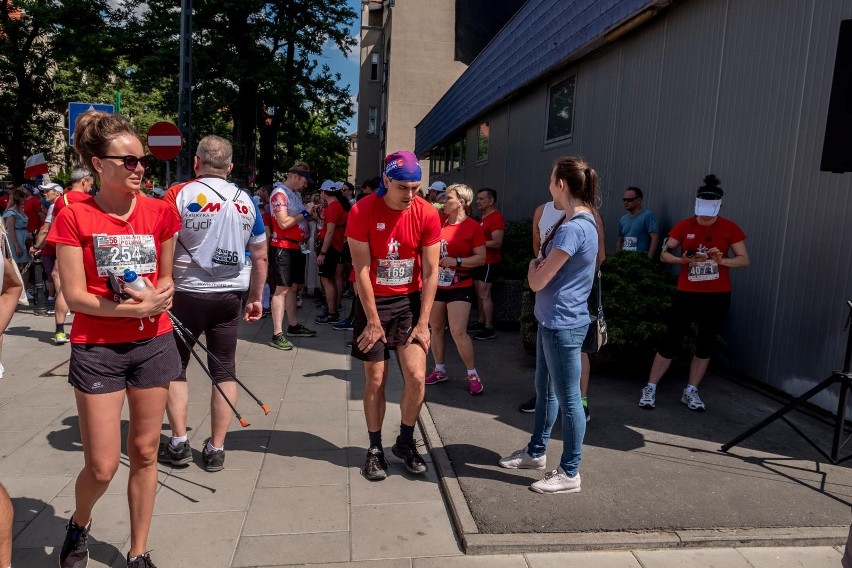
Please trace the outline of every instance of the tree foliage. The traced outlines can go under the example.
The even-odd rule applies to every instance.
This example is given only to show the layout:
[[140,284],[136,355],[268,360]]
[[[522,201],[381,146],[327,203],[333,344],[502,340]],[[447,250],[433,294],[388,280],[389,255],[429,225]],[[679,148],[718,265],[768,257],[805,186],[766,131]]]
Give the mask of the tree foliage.
[[15,182],[22,182],[25,159],[32,153],[43,152],[48,160],[57,158],[54,147],[66,102],[56,88],[57,61],[75,60],[77,73],[90,72],[98,77],[107,74],[112,65],[115,47],[111,34],[105,32],[111,13],[107,0],[66,0],[59,2],[44,0],[0,0],[0,162],[7,164]]
[[[356,15],[343,0],[196,0],[193,4],[193,62],[192,79],[193,147],[200,136],[213,133],[227,136],[223,129],[229,126],[235,153],[234,177],[244,184],[249,165],[257,166],[258,183],[269,183],[288,169],[292,162],[312,154],[326,159],[332,153],[346,157],[348,149],[340,122],[352,115],[349,87],[317,59],[326,45],[331,44],[347,54],[356,41],[348,35],[348,27]],[[178,74],[179,4],[173,0],[126,0],[127,34],[133,37],[158,38],[154,41],[139,42],[129,50],[129,59],[138,64],[134,81],[147,82],[165,78],[167,92],[177,93]],[[174,108],[177,101],[163,100]]]

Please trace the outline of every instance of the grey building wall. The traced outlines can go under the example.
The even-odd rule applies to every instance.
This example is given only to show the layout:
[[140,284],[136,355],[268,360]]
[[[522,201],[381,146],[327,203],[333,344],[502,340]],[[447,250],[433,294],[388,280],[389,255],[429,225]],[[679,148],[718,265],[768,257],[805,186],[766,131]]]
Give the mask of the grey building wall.
[[[483,117],[473,117],[468,126],[466,165],[462,171],[444,176],[445,181],[463,181],[475,188],[490,186],[500,191],[501,208],[509,220],[530,216],[538,204],[549,199],[547,187],[552,161],[559,155],[585,156],[600,174],[603,186],[602,207],[609,250],[614,248],[623,189],[634,184],[645,190],[645,205],[660,217],[663,233],[679,220],[692,215],[695,191],[710,171],[720,177],[725,193],[722,215],[738,223],[746,233],[752,267],[732,272],[734,295],[722,359],[729,366],[793,394],[800,394],[843,364],[845,300],[852,297],[852,230],[846,225],[852,211],[852,175],[818,172],[840,21],[852,17],[852,0],[689,0],[674,5],[644,26],[515,96]],[[544,145],[548,87],[573,73],[577,73],[573,140],[554,147]],[[488,162],[476,166],[477,124],[488,119],[491,133]],[[836,407],[836,393],[827,393],[813,401],[828,409]]]

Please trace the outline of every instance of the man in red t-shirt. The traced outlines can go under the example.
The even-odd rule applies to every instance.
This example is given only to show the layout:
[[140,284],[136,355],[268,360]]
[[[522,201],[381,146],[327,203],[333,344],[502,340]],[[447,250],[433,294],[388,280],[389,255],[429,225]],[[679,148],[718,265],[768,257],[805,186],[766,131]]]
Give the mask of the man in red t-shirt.
[[45,214],[41,198],[41,191],[37,188],[33,188],[31,196],[24,202],[23,211],[26,216],[28,221],[27,226],[28,233],[32,234],[36,232],[40,227]]
[[318,273],[326,296],[327,310],[315,318],[315,323],[323,325],[338,323],[340,319],[338,307],[343,289],[342,257],[345,243],[344,233],[347,222],[348,213],[352,206],[348,199],[341,194],[342,185],[327,179],[320,188],[327,204],[323,212],[323,228],[316,262],[319,269]]
[[68,192],[61,192],[61,186],[57,186],[59,190],[55,199],[49,199],[52,203],[44,224],[35,239],[32,254],[40,252],[43,258],[45,271],[50,274],[54,287],[55,303],[53,308],[55,321],[54,343],[58,345],[68,343],[69,338],[65,330],[68,306],[61,291],[58,266],[56,262],[55,249],[46,239],[52,236],[51,231],[55,218],[65,206],[88,198],[94,183],[94,175],[86,168],[77,168],[72,173],[71,179],[72,185]]
[[425,395],[426,356],[430,346],[429,317],[437,288],[440,245],[440,225],[436,209],[419,196],[421,170],[416,156],[409,152],[397,152],[386,157],[382,183],[377,192],[358,201],[349,214],[346,233],[352,256],[359,298],[355,313],[352,356],[363,361],[365,370],[364,409],[370,444],[362,474],[371,481],[386,479],[388,464],[384,456],[381,434],[386,404],[385,391],[388,369],[389,349],[396,349],[404,381],[401,403],[400,433],[392,449],[394,455],[403,460],[408,471],[415,474],[424,474],[427,468],[415,445],[413,432]]
[[[296,299],[301,285],[305,283],[306,254],[310,253],[306,245],[308,229],[307,221],[310,216],[302,201],[301,193],[311,180],[309,166],[303,162],[297,162],[289,171],[285,182],[275,184],[270,200],[272,220],[272,235],[269,262],[270,281],[275,287],[271,300],[271,312],[273,320],[273,338],[270,345],[282,350],[290,350],[294,347],[287,337],[313,337],[317,333],[298,322]],[[285,337],[283,330],[283,322],[285,313],[289,323]]]
[[486,264],[476,268],[472,271],[476,289],[478,308],[478,321],[468,326],[468,331],[476,331],[475,340],[486,340],[495,338],[496,334],[493,327],[493,302],[491,296],[492,284],[499,275],[498,269],[501,258],[500,250],[502,246],[505,225],[505,221],[501,213],[496,209],[497,195],[495,190],[488,188],[479,189],[476,199],[477,207],[481,213],[480,222],[486,237]]

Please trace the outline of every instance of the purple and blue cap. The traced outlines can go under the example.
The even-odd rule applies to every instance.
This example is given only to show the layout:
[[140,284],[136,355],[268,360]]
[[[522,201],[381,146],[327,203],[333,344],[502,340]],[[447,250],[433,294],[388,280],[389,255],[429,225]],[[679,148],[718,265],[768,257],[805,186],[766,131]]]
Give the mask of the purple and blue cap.
[[[411,152],[405,151],[399,151],[388,155],[385,159],[385,164],[384,173],[390,180],[411,182],[410,181],[422,181],[422,171],[416,155]],[[377,191],[377,196],[381,197],[386,193],[387,189],[382,178]]]

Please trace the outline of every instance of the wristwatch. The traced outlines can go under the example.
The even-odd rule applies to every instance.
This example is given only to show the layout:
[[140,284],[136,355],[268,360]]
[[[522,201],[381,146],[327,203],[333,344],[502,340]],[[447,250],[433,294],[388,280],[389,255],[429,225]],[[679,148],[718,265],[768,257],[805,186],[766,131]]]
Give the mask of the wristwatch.
[[462,259],[459,255],[457,258],[456,256],[456,263],[457,267],[461,267],[462,265]]

